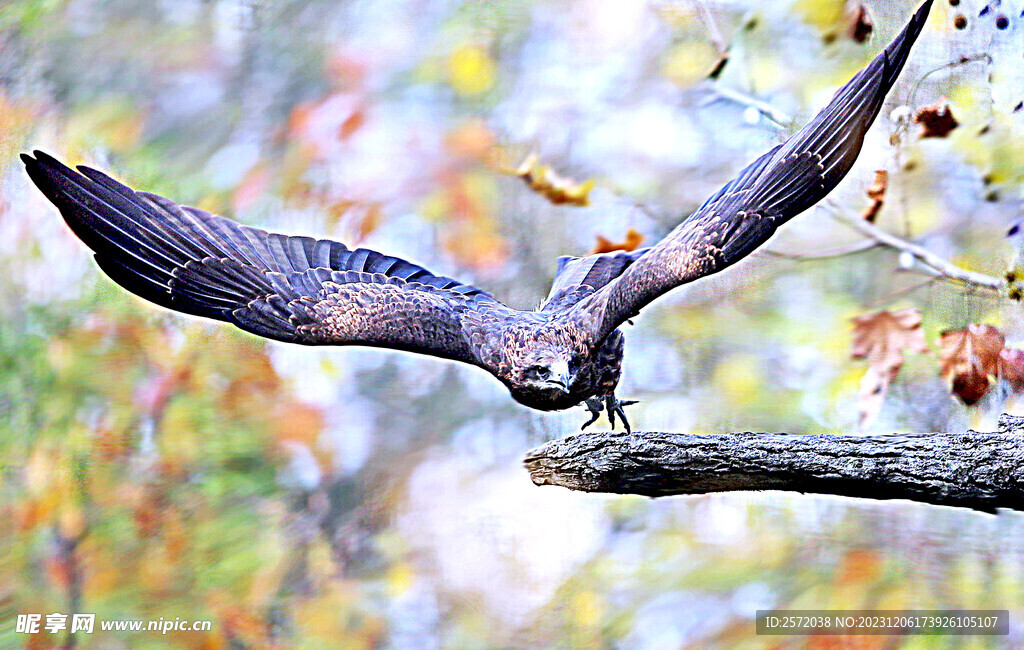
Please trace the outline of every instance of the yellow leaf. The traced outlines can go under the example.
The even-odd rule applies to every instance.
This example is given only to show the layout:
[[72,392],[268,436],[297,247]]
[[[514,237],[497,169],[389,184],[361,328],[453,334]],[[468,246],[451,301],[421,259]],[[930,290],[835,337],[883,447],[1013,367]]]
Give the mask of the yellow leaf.
[[458,94],[464,96],[478,95],[486,92],[494,86],[496,73],[496,68],[495,64],[488,54],[482,47],[475,45],[463,45],[455,50],[451,55],[448,62],[449,83]]
[[531,189],[556,205],[566,204],[583,207],[589,205],[589,195],[595,186],[595,180],[591,179],[578,183],[572,179],[559,175],[550,167],[541,163],[537,154],[531,153],[515,170],[502,170],[523,179]]
[[686,87],[704,79],[711,73],[720,57],[720,54],[711,43],[704,41],[684,41],[673,47],[668,53],[663,66],[663,73],[666,78],[679,86]]

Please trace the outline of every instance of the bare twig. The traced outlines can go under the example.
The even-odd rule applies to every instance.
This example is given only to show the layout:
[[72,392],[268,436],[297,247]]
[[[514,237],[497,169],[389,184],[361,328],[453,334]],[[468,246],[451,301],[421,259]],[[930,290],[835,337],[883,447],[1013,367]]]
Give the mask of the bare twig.
[[750,95],[717,83],[709,84],[711,92],[715,95],[709,102],[718,99],[724,99],[742,105],[752,107],[769,120],[778,126],[784,127],[790,124],[793,118],[774,106]]
[[882,245],[899,251],[908,253],[925,267],[925,271],[950,281],[999,294],[1007,287],[1005,281],[1000,278],[963,269],[918,245],[891,234],[863,220],[837,217],[838,219]]
[[989,65],[993,62],[990,55],[986,53],[978,53],[970,56],[964,56],[954,61],[939,66],[928,71],[917,80],[908,97],[908,105],[913,107],[915,102],[916,94],[926,78],[937,72],[956,67],[980,61],[984,61]]
[[868,251],[883,245],[879,242],[871,239],[865,239],[848,245],[825,249],[804,253],[793,253],[769,249],[764,251],[765,255],[799,262],[832,259]]
[[703,0],[691,0],[705,25],[708,31],[710,38],[717,49],[719,54],[723,55],[728,51],[729,47],[712,14]]

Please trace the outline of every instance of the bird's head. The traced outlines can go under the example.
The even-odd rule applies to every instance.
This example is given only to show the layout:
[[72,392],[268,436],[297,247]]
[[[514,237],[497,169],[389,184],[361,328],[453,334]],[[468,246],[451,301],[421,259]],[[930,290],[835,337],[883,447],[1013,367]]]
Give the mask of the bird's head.
[[512,395],[517,401],[531,407],[546,410],[560,409],[579,402],[571,397],[573,385],[576,379],[576,367],[570,358],[563,354],[542,351],[524,358],[513,372]]
[[529,356],[520,370],[521,385],[528,386],[536,390],[556,391],[568,393],[575,377],[569,359],[555,353],[543,354]]

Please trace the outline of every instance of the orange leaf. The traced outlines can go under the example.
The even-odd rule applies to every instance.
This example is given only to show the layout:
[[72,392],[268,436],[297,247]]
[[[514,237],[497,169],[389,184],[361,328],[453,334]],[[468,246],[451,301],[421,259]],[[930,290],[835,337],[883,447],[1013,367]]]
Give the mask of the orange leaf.
[[596,235],[596,243],[594,248],[590,254],[598,254],[616,251],[632,251],[639,247],[644,239],[643,235],[634,229],[630,228],[626,233],[624,241],[616,243],[601,235]]
[[950,384],[950,391],[956,395],[967,405],[976,404],[989,390],[991,383],[990,376],[998,374],[1000,354],[1004,350],[1005,339],[1002,333],[996,328],[990,325],[971,324],[964,330],[949,330],[941,334],[940,362],[942,375]]
[[874,182],[866,191],[867,196],[871,199],[871,203],[862,214],[862,218],[869,222],[874,223],[884,203],[888,184],[888,172],[885,170],[876,170]]
[[914,116],[914,121],[921,125],[920,138],[926,138],[934,137],[943,138],[960,125],[953,115],[948,104],[941,101],[934,104],[921,107]]
[[555,205],[568,204],[578,206],[589,206],[589,194],[596,182],[592,179],[579,183],[573,180],[559,175],[548,166],[540,164],[537,154],[530,154],[520,165],[517,169],[511,171],[512,175],[522,178],[531,189],[542,196]]
[[854,318],[852,357],[856,359],[867,359],[869,366],[860,386],[860,427],[864,427],[876,417],[881,408],[888,387],[895,378],[905,359],[903,352],[907,349],[921,353],[928,351],[921,324],[921,314],[915,309],[906,309],[895,312],[884,311]]
[[847,34],[850,39],[858,43],[863,43],[867,41],[873,32],[873,21],[864,4],[859,4],[850,16]]

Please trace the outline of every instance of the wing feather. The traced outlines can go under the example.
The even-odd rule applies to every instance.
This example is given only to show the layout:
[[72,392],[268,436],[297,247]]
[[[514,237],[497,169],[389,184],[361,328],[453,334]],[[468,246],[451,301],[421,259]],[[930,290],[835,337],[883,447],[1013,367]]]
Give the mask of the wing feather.
[[836,92],[829,104],[791,138],[752,162],[683,222],[600,291],[580,301],[573,309],[582,323],[599,341],[654,299],[673,288],[718,271],[740,260],[769,239],[779,226],[819,202],[846,176],[859,154],[866,133],[880,111],[887,94],[898,77],[927,18],[933,0],[926,0],[894,41],[869,64]]
[[337,241],[271,233],[176,203],[157,195],[134,191],[98,171],[81,166],[76,172],[38,150],[33,156],[22,155],[28,174],[48,199],[56,205],[74,233],[94,251],[97,264],[113,281],[135,294],[161,306],[194,315],[230,322],[245,330],[264,337],[303,344],[362,345],[395,348],[479,364],[463,316],[474,311],[473,328],[512,311],[479,289],[432,273],[410,262],[366,249],[350,250]]

